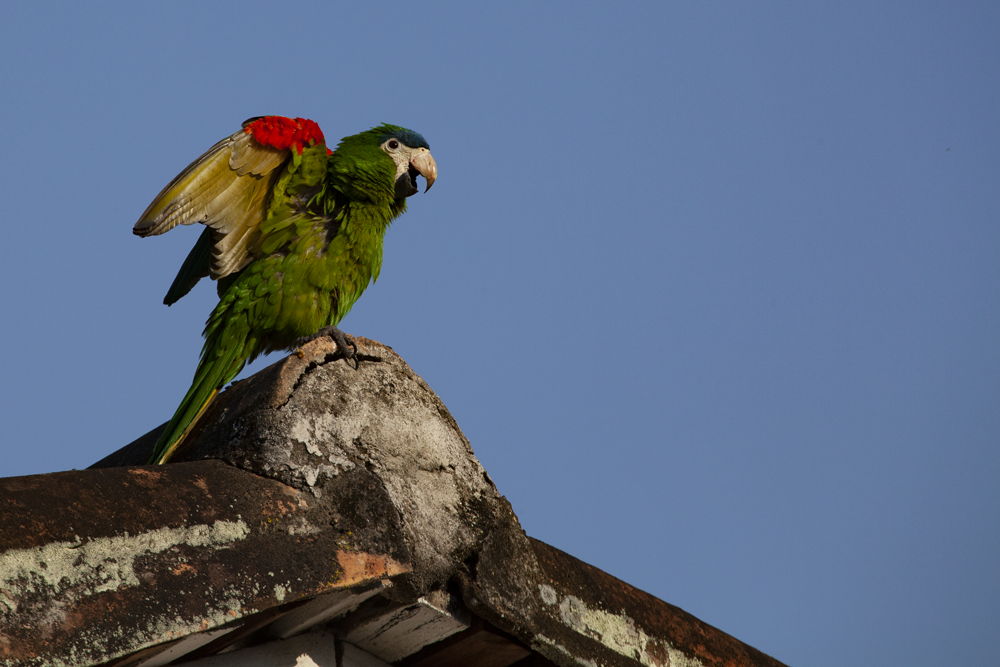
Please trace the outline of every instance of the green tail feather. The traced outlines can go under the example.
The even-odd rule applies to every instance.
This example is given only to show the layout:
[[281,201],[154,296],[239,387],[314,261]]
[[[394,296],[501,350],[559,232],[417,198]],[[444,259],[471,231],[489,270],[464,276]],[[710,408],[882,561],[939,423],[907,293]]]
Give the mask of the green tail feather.
[[237,376],[246,363],[247,358],[242,345],[232,346],[228,353],[211,354],[216,348],[212,339],[207,342],[192,385],[173,416],[161,434],[146,464],[153,465],[166,463],[172,454],[172,449],[178,442],[214,396],[216,392]]

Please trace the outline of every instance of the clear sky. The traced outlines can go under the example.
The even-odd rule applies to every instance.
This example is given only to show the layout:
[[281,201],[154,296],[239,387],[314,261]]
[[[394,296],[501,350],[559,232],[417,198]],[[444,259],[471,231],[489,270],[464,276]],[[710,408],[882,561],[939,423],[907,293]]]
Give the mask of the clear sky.
[[351,10],[332,3],[7,3],[0,26],[0,198],[3,202],[0,411],[3,477],[85,467],[169,418],[191,380],[215,291],[206,284],[169,309],[160,302],[199,229],[139,240],[130,229],[149,202],[178,171],[250,116],[276,114],[313,118],[332,140],[385,121],[413,128],[427,137],[441,173],[433,192],[416,196],[387,236],[383,272],[341,327],[393,346],[445,401],[529,533],[636,585],[793,666],[994,664],[1000,643],[1000,3],[863,2],[361,3]]

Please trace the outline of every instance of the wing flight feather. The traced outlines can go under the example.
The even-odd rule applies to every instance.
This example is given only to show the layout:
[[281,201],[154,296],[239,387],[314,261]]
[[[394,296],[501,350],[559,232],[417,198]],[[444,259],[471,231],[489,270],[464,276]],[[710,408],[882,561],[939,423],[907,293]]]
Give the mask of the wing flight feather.
[[167,185],[148,207],[134,227],[133,232],[142,237],[162,234],[179,225],[202,223],[212,228],[211,277],[217,279],[239,270],[251,261],[247,249],[266,214],[267,196],[273,180],[280,172],[280,168],[291,155],[290,150],[261,145],[243,129],[219,142],[191,164]]

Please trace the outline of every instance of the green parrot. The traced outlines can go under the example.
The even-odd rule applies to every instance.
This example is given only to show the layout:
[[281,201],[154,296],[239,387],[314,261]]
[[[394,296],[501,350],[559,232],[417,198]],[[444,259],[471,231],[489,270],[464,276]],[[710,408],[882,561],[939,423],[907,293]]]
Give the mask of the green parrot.
[[132,230],[139,237],[159,235],[180,224],[203,223],[206,227],[167,293],[163,303],[170,305],[186,295],[203,276],[217,281],[220,300],[206,323],[203,348],[193,383],[158,440],[148,464],[165,464],[215,395],[251,361],[267,352],[289,349],[323,335],[331,336],[347,359],[355,357],[338,325],[371,281],[376,281],[382,264],[384,234],[392,221],[406,210],[406,198],[417,192],[416,176],[423,175],[428,191],[437,178],[437,167],[424,138],[414,131],[388,124],[342,139],[336,150],[330,152],[318,124],[308,119],[268,116],[249,119],[239,131],[219,142],[177,176],[151,203]]

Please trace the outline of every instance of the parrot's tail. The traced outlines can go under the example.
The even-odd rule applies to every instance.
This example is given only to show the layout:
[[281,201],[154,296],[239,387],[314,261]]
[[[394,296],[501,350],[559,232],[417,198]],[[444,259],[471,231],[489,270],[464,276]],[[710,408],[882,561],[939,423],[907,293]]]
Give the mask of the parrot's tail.
[[220,389],[233,379],[243,368],[247,360],[243,345],[232,345],[228,351],[215,344],[219,338],[212,335],[206,343],[193,383],[173,416],[161,434],[147,463],[153,465],[166,463],[184,440]]

